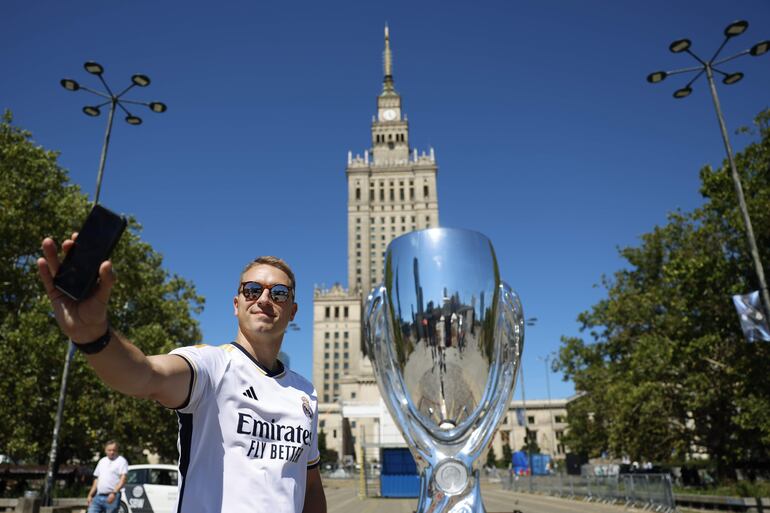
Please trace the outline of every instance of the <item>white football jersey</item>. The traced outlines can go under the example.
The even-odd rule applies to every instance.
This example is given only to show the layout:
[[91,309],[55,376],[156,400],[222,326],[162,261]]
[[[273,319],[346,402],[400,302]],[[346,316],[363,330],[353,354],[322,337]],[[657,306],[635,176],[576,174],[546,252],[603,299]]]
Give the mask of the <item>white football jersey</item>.
[[285,370],[280,361],[278,372],[271,373],[236,342],[220,346],[198,346],[178,348],[170,353],[183,357],[191,367],[193,376],[187,402],[177,409],[179,420],[179,497],[176,513],[302,512],[304,503],[307,470],[318,465],[320,459],[317,441],[317,394],[311,383],[291,370]]

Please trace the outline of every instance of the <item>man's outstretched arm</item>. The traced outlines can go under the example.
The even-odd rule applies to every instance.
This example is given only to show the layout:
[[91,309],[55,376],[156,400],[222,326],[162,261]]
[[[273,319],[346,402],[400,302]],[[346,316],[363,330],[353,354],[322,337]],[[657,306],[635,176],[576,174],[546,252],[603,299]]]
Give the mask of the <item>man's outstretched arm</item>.
[[[122,393],[137,397],[154,399],[166,407],[173,408],[180,406],[187,398],[191,376],[190,368],[181,357],[170,355],[147,356],[122,335],[110,329],[107,318],[108,302],[116,280],[110,261],[102,262],[99,271],[99,282],[93,294],[78,303],[54,287],[53,278],[58,270],[60,263],[56,245],[52,239],[45,238],[42,245],[43,255],[37,262],[40,276],[53,307],[55,318],[62,331],[75,343],[85,344],[98,339],[109,331],[110,341],[104,349],[95,354],[86,355],[88,361],[105,384]],[[77,234],[62,244],[64,253],[71,249]]]

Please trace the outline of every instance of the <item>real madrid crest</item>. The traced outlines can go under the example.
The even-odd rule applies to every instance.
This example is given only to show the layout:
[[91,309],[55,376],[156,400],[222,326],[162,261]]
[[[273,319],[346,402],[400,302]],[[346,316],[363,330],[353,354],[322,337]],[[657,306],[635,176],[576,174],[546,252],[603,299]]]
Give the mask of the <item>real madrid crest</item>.
[[306,396],[302,396],[302,408],[306,416],[311,419],[313,418],[313,414],[312,410],[310,406],[309,400]]

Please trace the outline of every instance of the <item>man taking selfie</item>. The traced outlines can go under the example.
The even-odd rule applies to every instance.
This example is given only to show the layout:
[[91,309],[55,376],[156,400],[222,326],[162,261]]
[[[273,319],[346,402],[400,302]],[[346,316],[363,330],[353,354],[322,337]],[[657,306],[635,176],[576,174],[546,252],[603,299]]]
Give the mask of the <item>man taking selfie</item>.
[[[235,342],[220,346],[200,346],[179,348],[166,355],[147,356],[123,336],[109,327],[107,314],[109,297],[116,280],[109,260],[100,264],[98,285],[90,296],[77,302],[55,288],[53,279],[60,265],[56,244],[49,237],[42,242],[43,257],[38,260],[39,273],[52,304],[56,320],[62,330],[76,345],[105,384],[126,395],[152,399],[177,412],[179,419],[180,474],[177,513],[235,513],[256,511],[326,513],[326,502],[320,475],[317,436],[317,395],[311,383],[283,366],[277,358],[286,328],[296,313],[294,273],[283,260],[273,257],[261,257],[248,264],[241,274],[233,305],[238,327]],[[74,245],[74,236],[61,245],[65,255]]]

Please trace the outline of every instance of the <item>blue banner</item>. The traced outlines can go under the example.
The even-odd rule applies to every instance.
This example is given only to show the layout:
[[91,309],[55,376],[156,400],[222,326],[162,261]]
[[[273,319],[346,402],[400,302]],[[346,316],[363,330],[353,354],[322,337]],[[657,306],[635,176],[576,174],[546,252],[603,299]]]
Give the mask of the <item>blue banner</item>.
[[525,426],[525,412],[523,408],[516,408],[515,412],[518,425],[521,426]]
[[748,294],[732,296],[733,301],[740,320],[741,327],[748,342],[753,342],[761,340],[770,342],[770,329],[766,318],[763,312],[758,290]]

